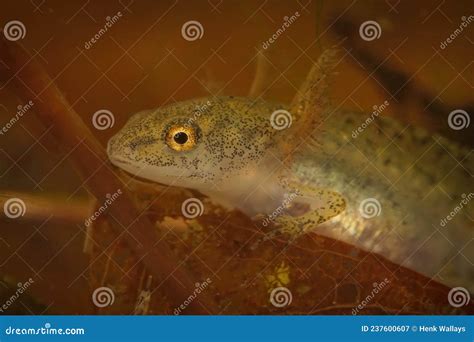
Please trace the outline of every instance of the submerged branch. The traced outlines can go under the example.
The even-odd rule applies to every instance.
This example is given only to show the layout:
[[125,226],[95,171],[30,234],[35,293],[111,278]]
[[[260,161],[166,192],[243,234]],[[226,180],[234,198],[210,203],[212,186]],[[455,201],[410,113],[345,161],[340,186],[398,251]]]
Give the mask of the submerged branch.
[[[48,196],[19,192],[0,192],[0,207],[5,208],[6,203],[10,200],[13,205],[16,200],[20,200],[19,205],[24,202],[24,210],[21,216],[21,220],[41,221],[57,221],[63,223],[74,224],[83,223],[92,213],[94,205],[93,201],[89,200],[72,200],[67,201],[63,198],[55,196]],[[0,212],[0,217],[8,218],[6,208]],[[12,210],[15,208],[11,206]]]

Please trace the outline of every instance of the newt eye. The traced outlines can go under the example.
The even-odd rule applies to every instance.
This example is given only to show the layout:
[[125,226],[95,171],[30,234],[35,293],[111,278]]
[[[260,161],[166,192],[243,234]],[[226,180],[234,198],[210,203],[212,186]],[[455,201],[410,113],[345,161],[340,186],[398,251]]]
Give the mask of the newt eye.
[[197,144],[198,136],[196,129],[193,127],[185,125],[171,125],[167,130],[165,139],[168,146],[172,149],[176,151],[188,151],[194,148]]

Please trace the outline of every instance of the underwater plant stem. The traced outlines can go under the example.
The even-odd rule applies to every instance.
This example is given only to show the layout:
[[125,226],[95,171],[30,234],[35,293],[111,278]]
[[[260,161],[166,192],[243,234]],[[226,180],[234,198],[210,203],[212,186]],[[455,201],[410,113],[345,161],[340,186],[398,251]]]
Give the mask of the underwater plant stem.
[[249,93],[249,97],[256,98],[262,95],[265,91],[266,82],[268,77],[269,69],[269,64],[262,50],[257,51],[256,64],[256,69],[254,78],[251,85]]
[[[153,277],[159,281],[172,305],[176,307],[182,304],[193,292],[196,282],[191,278],[189,270],[184,265],[184,260],[178,260],[165,239],[158,240],[152,223],[149,218],[137,209],[128,190],[116,173],[114,168],[109,162],[105,151],[101,144],[96,140],[91,131],[72,107],[40,64],[16,43],[8,41],[2,37],[0,41],[0,57],[9,68],[10,85],[14,86],[16,93],[25,101],[33,100],[35,104],[35,114],[46,127],[52,126],[51,133],[56,139],[91,193],[96,197],[99,203],[104,203],[110,195],[120,190],[121,195],[108,207],[106,213],[110,223],[117,235],[122,235],[137,257],[145,266]],[[201,293],[187,308],[185,313],[196,314],[210,314],[218,307],[207,293]]]
[[[20,192],[0,191],[0,207],[3,208],[6,202],[11,199],[20,199],[25,205],[24,213],[21,217],[22,220],[27,220],[41,222],[45,221],[58,222],[72,224],[84,223],[87,217],[91,215],[94,206],[94,202],[86,199],[82,200],[72,199],[68,201],[66,199],[55,196],[47,196],[24,192]],[[6,219],[10,219],[6,216],[6,212],[4,209],[0,215]]]

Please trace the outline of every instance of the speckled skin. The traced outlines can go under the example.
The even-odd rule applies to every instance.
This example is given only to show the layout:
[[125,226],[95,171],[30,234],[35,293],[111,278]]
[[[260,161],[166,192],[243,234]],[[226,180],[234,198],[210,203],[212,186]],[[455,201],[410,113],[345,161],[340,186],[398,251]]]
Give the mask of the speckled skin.
[[[324,123],[325,128],[320,135],[321,146],[317,149],[308,150],[294,164],[294,173],[306,182],[319,187],[328,187],[343,194],[347,201],[346,210],[338,216],[318,227],[319,233],[342,240],[382,255],[399,264],[416,270],[451,286],[464,286],[474,293],[474,185],[473,181],[474,167],[471,151],[440,136],[430,134],[422,129],[402,124],[390,118],[379,117],[354,139],[351,133],[366,120],[368,115],[343,112],[331,115]],[[368,198],[376,198],[380,203],[380,215],[369,219],[363,218],[359,211],[360,202]],[[472,198],[444,226],[440,221],[468,198]]]
[[[474,292],[474,255],[472,245],[474,230],[468,216],[474,217],[473,204],[469,204],[444,227],[440,227],[440,220],[451,212],[461,200],[461,194],[474,192],[472,181],[474,166],[469,156],[470,151],[439,137],[429,135],[421,129],[405,128],[393,120],[379,118],[354,139],[350,133],[365,120],[366,116],[349,113],[332,114],[324,120],[323,129],[317,132],[318,146],[303,144],[290,169],[282,162],[281,147],[293,132],[273,129],[269,119],[272,112],[285,106],[246,98],[220,97],[192,100],[161,108],[138,113],[109,141],[108,154],[114,164],[131,173],[159,183],[196,189],[222,205],[239,209],[250,215],[273,213],[292,189],[301,190],[302,196],[296,201],[311,205],[311,215],[306,212],[300,217],[285,215],[279,218],[279,223],[285,226],[290,233],[312,230],[378,253],[393,261],[418,271],[453,286],[464,286]],[[163,142],[167,127],[177,123],[193,126],[199,135],[197,148],[184,152],[174,151]],[[381,215],[371,219],[362,218],[357,207],[365,198],[376,198],[381,204]]]

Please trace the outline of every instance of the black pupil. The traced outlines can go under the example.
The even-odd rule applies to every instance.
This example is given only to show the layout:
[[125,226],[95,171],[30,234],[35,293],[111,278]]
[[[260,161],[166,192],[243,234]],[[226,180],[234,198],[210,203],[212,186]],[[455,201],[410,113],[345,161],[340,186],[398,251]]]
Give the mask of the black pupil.
[[181,145],[186,143],[188,140],[188,135],[186,133],[182,132],[179,132],[174,135],[174,141],[179,144]]

